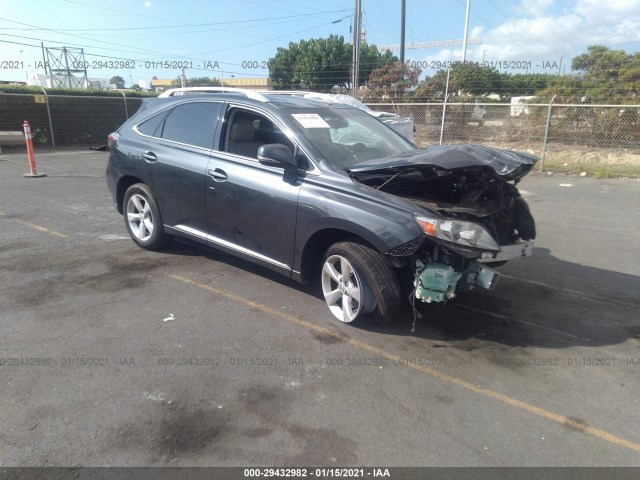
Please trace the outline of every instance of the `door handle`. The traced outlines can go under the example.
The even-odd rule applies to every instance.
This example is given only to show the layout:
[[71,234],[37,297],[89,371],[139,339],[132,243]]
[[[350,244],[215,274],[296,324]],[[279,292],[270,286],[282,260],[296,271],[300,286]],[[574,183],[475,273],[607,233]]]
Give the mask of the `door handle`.
[[224,181],[228,179],[227,173],[218,168],[214,169],[209,169],[207,173],[215,180],[213,181]]
[[140,155],[148,162],[153,162],[157,161],[157,157],[154,153],[150,151],[145,151],[147,152],[144,152]]

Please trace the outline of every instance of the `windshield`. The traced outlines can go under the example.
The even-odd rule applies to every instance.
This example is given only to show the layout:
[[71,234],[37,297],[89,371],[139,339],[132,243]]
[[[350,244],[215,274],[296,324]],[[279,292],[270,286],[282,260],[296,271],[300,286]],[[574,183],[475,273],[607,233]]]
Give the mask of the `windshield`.
[[354,108],[343,108],[331,109],[315,108],[313,109],[293,109],[288,112],[292,119],[291,123],[315,148],[326,160],[339,167],[347,168],[359,162],[385,157],[415,149],[415,146],[370,115]]

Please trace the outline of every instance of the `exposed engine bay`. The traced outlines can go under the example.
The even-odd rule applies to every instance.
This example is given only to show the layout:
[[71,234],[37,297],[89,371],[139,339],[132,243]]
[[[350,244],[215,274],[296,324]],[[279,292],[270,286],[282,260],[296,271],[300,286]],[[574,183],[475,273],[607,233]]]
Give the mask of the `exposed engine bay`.
[[[459,292],[477,287],[493,290],[500,275],[495,269],[510,259],[531,255],[536,234],[535,222],[527,204],[518,191],[517,182],[533,168],[536,158],[529,155],[482,146],[462,145],[420,150],[412,155],[407,154],[354,166],[349,172],[354,180],[381,191],[409,200],[434,214],[414,215],[424,232],[422,236],[386,253],[398,263],[409,265],[414,275],[415,298],[426,303],[448,301]],[[386,159],[386,165],[378,165]]]

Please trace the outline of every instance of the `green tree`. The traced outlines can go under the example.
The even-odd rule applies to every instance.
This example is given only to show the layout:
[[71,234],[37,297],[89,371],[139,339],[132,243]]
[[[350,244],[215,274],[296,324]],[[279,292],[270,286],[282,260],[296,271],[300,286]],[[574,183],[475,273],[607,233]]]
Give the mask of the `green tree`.
[[445,70],[440,70],[432,76],[428,76],[418,84],[417,88],[413,92],[413,96],[415,100],[430,101],[434,101],[444,96],[444,93],[446,89],[446,84],[447,74]]
[[[373,71],[381,68],[387,65],[397,64],[400,60],[387,49],[384,53],[380,53],[376,45],[361,44],[360,52],[359,81],[359,85],[363,85],[367,83],[370,78]],[[406,69],[405,74],[411,73],[414,69]]]
[[469,94],[482,95],[488,94],[500,89],[500,85],[501,81],[499,72],[492,68],[471,62],[466,63],[460,62],[454,62],[450,69],[450,82],[451,80],[450,91],[454,86],[454,91],[462,91]]
[[[449,93],[455,93],[459,92],[464,94],[481,95],[497,92],[501,90],[502,79],[498,71],[487,66],[483,66],[472,62],[467,63],[459,62],[455,62],[451,64],[449,75]],[[414,93],[415,98],[426,98],[442,96],[446,89],[447,70],[441,69],[432,76],[425,79],[418,87]]]
[[[290,42],[288,48],[279,47],[274,57],[269,60],[269,75],[275,89],[300,89],[324,92],[330,91],[333,86],[345,86],[349,84],[352,59],[352,46],[345,42],[343,36],[332,35],[327,38],[323,38]],[[398,61],[389,51],[380,54],[375,46],[363,44],[361,48],[359,83],[364,84],[373,70],[387,63]]]
[[513,96],[524,96],[535,95],[537,91],[545,88],[557,77],[554,75],[542,74],[538,73],[514,74],[503,72],[499,74],[500,76],[500,90],[494,90],[502,96],[500,97],[507,98]]
[[539,89],[537,96],[548,97],[556,94],[556,102],[573,103],[589,102],[594,103],[620,103],[637,102],[637,98],[640,91],[640,53],[628,54],[622,50],[612,50],[608,47],[600,45],[590,45],[586,52],[573,58],[571,65],[572,70],[578,73],[572,75],[551,77],[546,88]]
[[125,80],[120,76],[113,76],[110,80],[110,84],[112,84],[116,86],[116,88],[121,89],[125,88]]
[[637,97],[640,93],[640,53],[636,53],[630,57],[629,61],[621,72],[619,77],[620,85],[626,94],[632,96]]
[[[508,98],[512,96],[535,95],[538,91],[547,87],[556,77],[551,75],[537,73],[521,74],[513,74],[505,72],[499,72],[488,67],[476,65],[462,65],[458,63],[454,63],[451,68],[449,84],[449,92],[455,92],[462,91],[469,94],[480,95],[491,93],[497,93],[503,98]],[[446,70],[439,70],[435,75],[426,78],[418,86],[414,94],[415,98],[426,99],[441,97],[445,92],[447,74]]]
[[405,64],[398,62],[394,62],[382,66],[372,71],[367,82],[367,86],[372,97],[383,98],[390,96],[394,98],[403,97],[406,92],[416,86],[421,72],[420,68],[413,68]]
[[571,66],[572,70],[585,72],[588,78],[607,81],[610,80],[615,81],[618,77],[625,64],[629,61],[629,57],[624,50],[612,50],[608,47],[600,45],[587,46],[587,52],[575,57],[572,61]]
[[[220,86],[222,85],[221,81],[217,78],[214,77],[212,78],[204,76],[202,77],[198,77],[186,78],[186,82],[185,87],[190,87],[213,86]],[[181,87],[181,77],[179,76],[172,81],[172,87]]]

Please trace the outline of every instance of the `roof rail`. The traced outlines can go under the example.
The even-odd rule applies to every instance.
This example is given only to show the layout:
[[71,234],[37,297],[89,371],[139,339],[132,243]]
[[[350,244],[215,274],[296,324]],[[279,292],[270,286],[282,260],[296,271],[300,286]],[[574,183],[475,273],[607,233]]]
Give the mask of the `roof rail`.
[[161,93],[158,97],[169,97],[178,95],[182,95],[186,93],[237,93],[245,95],[248,98],[264,102],[269,102],[269,100],[264,96],[257,92],[252,90],[230,87],[180,87],[167,90]]
[[303,96],[311,92],[307,91],[287,90],[263,90],[258,92],[260,93],[272,95],[284,95],[299,96]]
[[261,91],[260,93],[272,95],[280,95],[299,96],[308,99],[328,102],[333,103],[344,103],[339,100],[331,94],[322,93],[307,91],[299,91],[293,90],[289,91],[285,90],[281,90],[277,91]]

